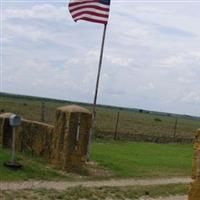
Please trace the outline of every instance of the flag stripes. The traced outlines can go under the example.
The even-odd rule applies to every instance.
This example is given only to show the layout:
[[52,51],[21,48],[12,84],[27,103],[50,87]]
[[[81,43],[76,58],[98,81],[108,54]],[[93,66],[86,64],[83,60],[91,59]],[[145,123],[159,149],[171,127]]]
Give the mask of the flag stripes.
[[84,9],[74,11],[73,13],[73,17],[79,14],[80,14],[80,15],[85,13],[86,14],[91,14],[96,13],[97,16],[101,16],[102,15],[104,17],[108,17],[108,16],[107,12],[99,10],[94,9],[92,8],[88,10],[88,8],[84,8]]
[[110,0],[89,0],[91,1],[85,0],[71,0],[69,4],[69,10],[71,14],[74,21],[83,20],[84,20],[97,23],[106,24],[107,24],[109,16],[110,5]]

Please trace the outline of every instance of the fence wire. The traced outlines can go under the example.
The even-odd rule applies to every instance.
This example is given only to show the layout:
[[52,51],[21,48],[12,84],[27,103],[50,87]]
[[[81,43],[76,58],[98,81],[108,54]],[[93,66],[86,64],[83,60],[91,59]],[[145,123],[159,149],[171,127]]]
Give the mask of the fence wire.
[[[97,127],[95,133],[95,137],[100,138],[112,138],[116,140],[120,139],[131,140],[149,140],[143,138],[148,138],[153,141],[159,140],[156,138],[162,138],[162,140],[169,140],[166,138],[171,138],[172,141],[176,141],[177,138],[182,138],[191,140],[194,136],[194,134],[199,127],[200,129],[200,122],[199,118],[195,117],[176,115],[170,114],[156,113],[148,111],[141,110],[134,110],[122,109],[106,107],[97,107]],[[56,108],[61,106],[68,105],[67,103],[55,101],[35,100],[29,100],[17,98],[5,97],[1,97],[0,102],[0,113],[7,112],[15,113],[20,115],[24,118],[51,124],[54,124]],[[85,105],[86,108],[91,109],[90,106]]]

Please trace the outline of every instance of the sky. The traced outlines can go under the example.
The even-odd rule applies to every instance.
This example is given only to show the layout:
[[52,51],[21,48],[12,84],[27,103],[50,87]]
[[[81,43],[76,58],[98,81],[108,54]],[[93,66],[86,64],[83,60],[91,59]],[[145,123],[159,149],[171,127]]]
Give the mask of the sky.
[[[136,108],[159,111],[200,116],[200,29],[200,1],[152,1],[112,0],[110,15],[106,38],[98,98],[97,103],[102,104]],[[92,103],[93,101],[103,29],[103,25],[82,21],[75,23],[72,19],[68,11],[67,5],[69,1],[65,1],[15,0],[1,0],[1,46],[0,91],[4,92],[37,96]]]

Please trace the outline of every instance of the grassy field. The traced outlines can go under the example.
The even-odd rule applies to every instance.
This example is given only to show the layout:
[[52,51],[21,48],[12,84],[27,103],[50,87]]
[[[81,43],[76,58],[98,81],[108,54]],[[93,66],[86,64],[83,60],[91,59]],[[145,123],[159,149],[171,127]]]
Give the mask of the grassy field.
[[65,190],[66,191],[48,190],[44,189],[34,190],[11,191],[3,191],[0,194],[0,199],[13,200],[13,199],[18,200],[32,199],[43,200],[43,199],[48,200],[53,200],[57,199],[66,200],[78,200],[82,199],[93,200],[105,199],[116,200],[121,200],[130,199],[134,200],[138,199],[143,196],[154,197],[164,197],[172,195],[183,195],[187,194],[188,189],[188,185],[180,184],[172,185],[153,186],[127,187],[109,187],[91,188],[77,187]]
[[192,152],[192,145],[165,144],[142,143],[130,142],[119,142],[115,143],[105,142],[99,142],[97,143],[93,143],[92,148],[92,152],[91,157],[101,165],[107,168],[113,172],[117,177],[134,177],[139,178],[152,177],[157,178],[161,177],[184,176],[191,176]]
[[[165,116],[141,110],[136,111],[132,110],[120,110],[120,117],[119,122],[118,131],[120,135],[127,134],[143,134],[147,135],[168,136],[173,136],[176,118],[178,119],[176,135],[180,137],[193,137],[194,132],[200,127],[200,121],[196,118],[189,118],[185,116],[177,116],[169,114]],[[21,115],[26,118],[34,120],[41,120],[41,107],[43,99],[35,99],[17,98],[14,96],[0,96],[0,112],[13,112]],[[118,107],[113,109],[104,107],[97,107],[97,123],[98,133],[103,132],[112,135],[114,134],[116,122],[117,112],[119,111]],[[67,102],[59,101],[55,101],[45,100],[45,121],[52,124],[54,123],[55,112],[57,107],[69,104]],[[89,109],[92,109],[88,106],[83,106]]]
[[[190,145],[161,144],[126,142],[96,142],[92,144],[91,158],[98,163],[99,167],[107,170],[111,175],[100,178],[107,178],[111,177],[120,178],[152,178],[180,176],[190,176],[191,172],[192,154],[192,146]],[[46,161],[37,157],[25,154],[17,154],[19,162],[24,166],[23,170],[15,172],[4,167],[2,164],[10,159],[10,152],[5,150],[0,149],[0,180],[8,181],[15,180],[27,180],[31,179],[42,180],[75,180],[76,177],[58,171],[49,165],[48,165]],[[99,178],[97,177],[90,177],[88,175],[82,178],[89,179]]]
[[7,181],[28,180],[32,179],[39,180],[71,180],[72,178],[67,175],[56,170],[52,167],[48,165],[46,161],[42,159],[37,157],[31,158],[31,156],[26,154],[17,154],[17,158],[18,162],[23,165],[23,169],[18,171],[14,171],[4,167],[3,163],[9,160],[11,156],[11,152],[7,150],[2,150],[4,149],[0,148],[0,181]]

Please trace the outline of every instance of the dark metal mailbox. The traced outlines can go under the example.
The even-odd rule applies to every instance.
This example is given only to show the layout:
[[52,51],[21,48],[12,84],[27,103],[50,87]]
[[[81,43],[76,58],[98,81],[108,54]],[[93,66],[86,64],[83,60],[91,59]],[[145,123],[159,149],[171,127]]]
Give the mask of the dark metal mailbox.
[[21,117],[17,115],[14,114],[10,116],[9,121],[9,125],[15,127],[22,125],[21,124]]

